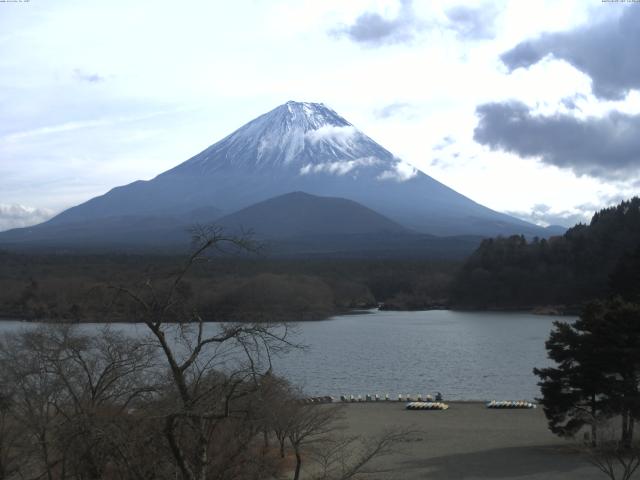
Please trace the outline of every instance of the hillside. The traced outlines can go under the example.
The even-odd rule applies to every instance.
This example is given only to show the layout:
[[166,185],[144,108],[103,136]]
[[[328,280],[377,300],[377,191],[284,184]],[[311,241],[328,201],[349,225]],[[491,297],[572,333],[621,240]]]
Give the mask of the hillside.
[[[453,285],[452,292],[453,303],[460,306],[490,308],[514,308],[547,305],[577,305],[594,298],[607,296],[611,291],[612,277],[619,279],[640,247],[640,198],[636,197],[616,206],[599,211],[593,217],[589,225],[580,224],[570,229],[562,236],[528,241],[522,236],[501,237],[484,240],[463,266]],[[625,278],[632,278],[634,272],[628,272]]]
[[260,202],[217,220],[217,224],[231,232],[251,228],[259,237],[270,238],[282,238],[312,235],[343,235],[388,233],[409,234],[409,230],[380,214],[356,202],[342,198],[316,196],[301,192],[293,192]]

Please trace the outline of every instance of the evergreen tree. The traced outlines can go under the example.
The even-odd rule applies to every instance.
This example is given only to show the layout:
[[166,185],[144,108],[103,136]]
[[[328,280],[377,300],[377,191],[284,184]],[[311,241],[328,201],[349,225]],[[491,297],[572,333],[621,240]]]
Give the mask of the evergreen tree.
[[[574,323],[554,322],[555,327],[545,345],[550,359],[557,363],[557,367],[534,369],[534,373],[540,377],[539,385],[543,396],[540,401],[548,421],[550,430],[557,435],[571,437],[587,424],[591,429],[591,441],[595,443],[597,436],[596,426],[600,418],[606,415],[606,406],[603,400],[609,387],[607,378],[602,372],[599,364],[592,355],[594,339],[586,330],[587,326],[579,320]],[[597,304],[589,308],[598,308]]]
[[634,422],[640,419],[640,393],[637,385],[640,380],[640,307],[617,299],[606,302],[592,302],[584,310],[580,318],[572,324],[557,321],[546,345],[549,357],[557,363],[556,367],[534,369],[534,373],[540,377],[539,385],[543,396],[541,400],[551,431],[561,436],[572,436],[585,426],[590,426],[594,445],[597,437],[596,424],[605,418],[620,417],[622,423],[621,440],[624,445],[632,445]]
[[616,267],[610,276],[610,288],[615,294],[620,296],[627,301],[640,303],[640,244],[634,252],[623,255],[616,265]]

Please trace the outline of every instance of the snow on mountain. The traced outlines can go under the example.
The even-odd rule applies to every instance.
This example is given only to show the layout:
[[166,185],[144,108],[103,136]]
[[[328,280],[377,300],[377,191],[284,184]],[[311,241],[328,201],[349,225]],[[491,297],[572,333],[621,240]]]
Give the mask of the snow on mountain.
[[283,173],[305,175],[316,173],[327,173],[335,175],[357,174],[365,168],[370,174],[384,178],[391,178],[401,162],[391,154],[331,109],[320,103],[297,102],[289,101],[243,126],[222,140],[167,173],[209,175],[215,172],[267,172],[277,170]]

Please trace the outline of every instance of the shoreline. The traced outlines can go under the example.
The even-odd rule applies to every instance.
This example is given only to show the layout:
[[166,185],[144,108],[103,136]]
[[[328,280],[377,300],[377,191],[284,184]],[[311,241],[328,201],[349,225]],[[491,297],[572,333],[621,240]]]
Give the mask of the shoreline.
[[[365,316],[377,312],[419,312],[446,311],[472,313],[519,313],[530,314],[540,316],[564,316],[571,317],[580,315],[580,310],[568,308],[567,310],[556,310],[545,307],[511,308],[468,308],[452,306],[449,307],[439,306],[431,308],[411,309],[389,308],[375,307],[368,309],[359,308],[334,312],[326,316],[321,318],[298,320],[276,320],[270,323],[308,323],[327,321],[340,316]],[[0,322],[12,321],[30,323],[71,324],[141,324],[144,322],[117,320],[110,321],[104,320],[41,319],[22,318],[0,314]],[[218,320],[204,320],[204,323],[269,323],[269,322],[232,321],[226,322]],[[177,322],[164,322],[168,324]]]

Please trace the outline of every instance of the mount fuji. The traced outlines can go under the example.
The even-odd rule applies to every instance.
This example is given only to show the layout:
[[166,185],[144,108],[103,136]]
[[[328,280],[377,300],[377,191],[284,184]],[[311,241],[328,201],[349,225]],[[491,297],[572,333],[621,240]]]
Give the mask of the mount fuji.
[[[334,207],[336,198],[350,200],[363,208],[350,208],[356,217],[366,211],[369,219],[377,215],[370,232],[377,232],[380,225],[394,226],[386,232],[399,231],[438,236],[489,236],[515,234],[548,236],[545,229],[484,207],[444,185],[396,157],[324,104],[290,101],[258,117],[190,159],[148,181],[138,181],[119,187],[63,212],[45,223],[36,226],[0,233],[0,244],[12,243],[57,244],[103,241],[122,245],[134,239],[153,237],[154,242],[177,241],[188,224],[218,220],[224,225],[227,217],[260,202],[284,195],[284,200],[268,203],[261,211],[262,224],[269,221],[269,212],[282,217],[277,211],[286,199],[292,202],[299,201],[299,196],[285,196],[293,192],[303,192],[326,206],[311,211],[323,211],[323,217],[317,219],[318,229],[329,228],[332,216],[327,213],[328,203],[322,199],[332,198]],[[367,234],[367,228],[361,227],[360,234]],[[296,232],[293,223],[286,230]],[[342,214],[341,225],[348,224]],[[163,230],[172,234],[158,235]]]

